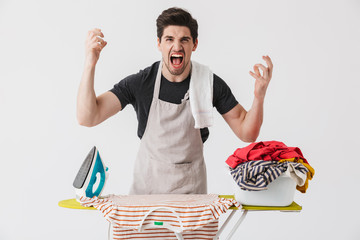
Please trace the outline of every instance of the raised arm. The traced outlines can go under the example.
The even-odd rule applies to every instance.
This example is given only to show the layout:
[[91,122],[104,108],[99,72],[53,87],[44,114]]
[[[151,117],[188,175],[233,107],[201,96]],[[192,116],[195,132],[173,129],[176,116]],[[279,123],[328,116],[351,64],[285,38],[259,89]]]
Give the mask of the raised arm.
[[[268,68],[261,64],[254,65],[254,72],[250,71],[250,75],[255,78],[255,84],[254,99],[251,107],[249,111],[247,111],[239,104],[232,109],[228,112],[222,115],[225,120],[233,131],[242,141],[247,142],[254,142],[258,137],[263,120],[263,108],[264,100],[267,88],[272,76],[273,65],[271,60],[269,56],[263,56],[263,59],[267,62]],[[260,73],[259,68],[262,70],[263,74]]]
[[94,88],[94,83],[95,67],[102,50],[108,43],[103,39],[104,36],[100,29],[93,29],[88,32],[85,44],[85,64],[78,92],[77,101],[77,118],[80,125],[91,127],[97,125],[121,110],[121,105],[117,97],[112,92],[106,92],[97,97]]

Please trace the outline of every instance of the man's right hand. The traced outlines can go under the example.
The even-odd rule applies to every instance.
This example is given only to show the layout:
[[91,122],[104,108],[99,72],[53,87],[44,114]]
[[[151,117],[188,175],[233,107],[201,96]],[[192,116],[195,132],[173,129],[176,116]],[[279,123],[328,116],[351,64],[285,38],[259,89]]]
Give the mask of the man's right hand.
[[85,43],[85,63],[90,66],[95,66],[99,58],[101,50],[107,45],[107,42],[103,39],[104,37],[103,32],[102,34],[101,29],[95,28],[88,32]]

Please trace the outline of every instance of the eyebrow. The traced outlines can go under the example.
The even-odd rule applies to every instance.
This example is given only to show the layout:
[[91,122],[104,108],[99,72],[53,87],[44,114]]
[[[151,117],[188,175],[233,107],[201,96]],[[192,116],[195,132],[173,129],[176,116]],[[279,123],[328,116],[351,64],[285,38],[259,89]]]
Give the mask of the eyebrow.
[[191,37],[185,36],[186,37],[182,37],[181,40],[191,40]]

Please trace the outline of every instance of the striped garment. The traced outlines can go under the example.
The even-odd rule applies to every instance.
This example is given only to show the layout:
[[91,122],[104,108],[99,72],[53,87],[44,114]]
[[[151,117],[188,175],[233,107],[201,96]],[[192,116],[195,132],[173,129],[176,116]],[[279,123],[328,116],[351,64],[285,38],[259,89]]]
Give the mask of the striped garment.
[[233,178],[240,188],[244,190],[253,191],[258,191],[267,189],[267,185],[273,181],[283,173],[287,170],[289,164],[293,165],[293,167],[301,173],[306,174],[308,171],[308,169],[300,163],[286,162],[270,161],[259,160],[255,161],[251,161],[240,164],[234,169],[230,168],[230,172]]
[[103,215],[112,225],[112,239],[164,239],[168,240],[177,239],[174,232],[181,233],[185,239],[214,239],[218,230],[218,219],[220,215],[226,212],[229,207],[234,206],[240,207],[240,203],[233,199],[220,198],[214,194],[170,194],[162,194],[160,195],[111,195],[102,199],[96,197],[90,198],[82,197],[80,201],[82,205],[88,207],[92,206],[101,211]]
[[[137,239],[144,240],[153,239],[176,240],[178,239],[173,232],[166,228],[149,228],[141,232],[124,228],[118,227],[120,226],[113,225],[112,232],[112,239],[116,240],[118,239],[122,240],[127,239]],[[200,239],[213,240],[217,233],[218,229],[218,220],[214,220],[216,221],[211,222],[205,226],[195,230],[191,231],[183,232],[182,235],[184,239]]]

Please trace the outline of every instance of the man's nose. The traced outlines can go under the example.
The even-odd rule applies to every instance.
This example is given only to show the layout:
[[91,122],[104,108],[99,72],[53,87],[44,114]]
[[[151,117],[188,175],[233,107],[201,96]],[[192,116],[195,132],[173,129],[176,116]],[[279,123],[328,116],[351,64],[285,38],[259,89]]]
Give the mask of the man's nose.
[[174,41],[173,50],[174,51],[176,51],[177,52],[182,50],[182,48],[183,50],[182,45],[180,41]]

